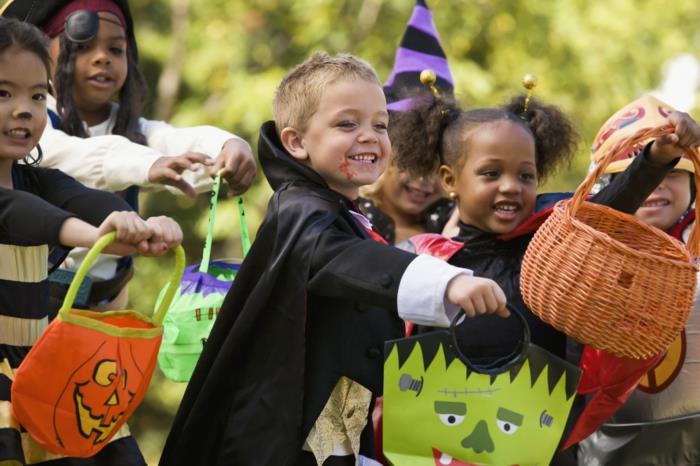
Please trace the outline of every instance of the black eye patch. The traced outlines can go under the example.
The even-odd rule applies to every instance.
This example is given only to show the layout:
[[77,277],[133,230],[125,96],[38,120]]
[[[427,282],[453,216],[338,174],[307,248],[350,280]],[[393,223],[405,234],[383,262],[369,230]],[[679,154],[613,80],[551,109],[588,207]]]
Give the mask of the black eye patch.
[[97,12],[86,10],[78,10],[67,16],[65,23],[65,34],[68,39],[76,43],[83,43],[89,41],[95,37],[99,29],[99,16]]

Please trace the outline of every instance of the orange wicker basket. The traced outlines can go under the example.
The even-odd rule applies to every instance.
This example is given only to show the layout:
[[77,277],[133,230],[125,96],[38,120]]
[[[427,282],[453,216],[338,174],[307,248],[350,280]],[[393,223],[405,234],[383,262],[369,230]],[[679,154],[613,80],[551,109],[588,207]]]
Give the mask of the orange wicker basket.
[[[523,261],[520,285],[524,301],[537,316],[554,327],[581,342],[617,355],[634,358],[646,358],[666,350],[685,326],[692,306],[696,285],[697,260],[700,244],[697,223],[693,226],[687,247],[662,231],[643,222],[630,215],[585,200],[593,185],[616,155],[628,152],[642,141],[670,133],[671,126],[646,128],[614,145],[579,187],[571,199],[559,202],[548,219],[537,231],[529,245]],[[693,151],[686,151],[695,166],[695,184],[700,188],[700,167],[697,154]]]

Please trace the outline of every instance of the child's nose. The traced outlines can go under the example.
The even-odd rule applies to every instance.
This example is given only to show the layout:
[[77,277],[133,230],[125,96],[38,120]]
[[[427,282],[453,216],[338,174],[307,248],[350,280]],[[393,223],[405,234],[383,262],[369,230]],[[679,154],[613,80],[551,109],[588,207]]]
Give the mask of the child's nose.
[[358,141],[361,142],[375,142],[377,141],[377,137],[373,129],[371,128],[362,128],[358,136]]
[[521,186],[519,182],[511,177],[503,177],[502,181],[499,186],[500,191],[506,193],[516,193],[521,191]]
[[95,52],[94,56],[93,57],[93,62],[96,64],[107,64],[111,63],[111,61],[109,57],[109,54],[104,50],[98,47]]

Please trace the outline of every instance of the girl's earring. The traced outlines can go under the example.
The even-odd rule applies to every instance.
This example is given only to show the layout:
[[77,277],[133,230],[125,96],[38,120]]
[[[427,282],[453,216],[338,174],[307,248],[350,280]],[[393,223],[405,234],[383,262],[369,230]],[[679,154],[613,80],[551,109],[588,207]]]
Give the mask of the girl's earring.
[[453,191],[450,191],[448,194],[449,198],[454,201],[457,199],[457,192]]

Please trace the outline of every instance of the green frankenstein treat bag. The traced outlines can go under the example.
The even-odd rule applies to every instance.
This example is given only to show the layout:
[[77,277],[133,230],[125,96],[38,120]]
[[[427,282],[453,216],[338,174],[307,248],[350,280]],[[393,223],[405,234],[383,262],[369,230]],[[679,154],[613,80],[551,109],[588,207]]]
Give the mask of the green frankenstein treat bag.
[[164,328],[162,345],[158,357],[159,367],[169,379],[179,382],[185,382],[189,380],[224,299],[241,264],[219,261],[212,261],[206,273],[198,270],[199,264],[187,267],[163,323]]
[[[159,367],[169,379],[179,382],[187,382],[190,378],[225,298],[240,267],[240,260],[226,260],[210,261],[215,215],[221,179],[219,173],[215,180],[211,198],[208,232],[201,263],[186,268],[184,274],[163,324],[163,339],[158,358]],[[238,209],[244,256],[250,248],[250,244],[243,205],[243,198],[238,196]],[[166,290],[160,292],[162,297]]]
[[384,453],[394,466],[460,466],[469,465],[520,466],[549,465],[563,432],[581,374],[579,368],[530,343],[527,328],[525,342],[518,354],[500,368],[477,369],[460,353],[450,330],[441,330],[417,336],[387,342],[384,369]]

